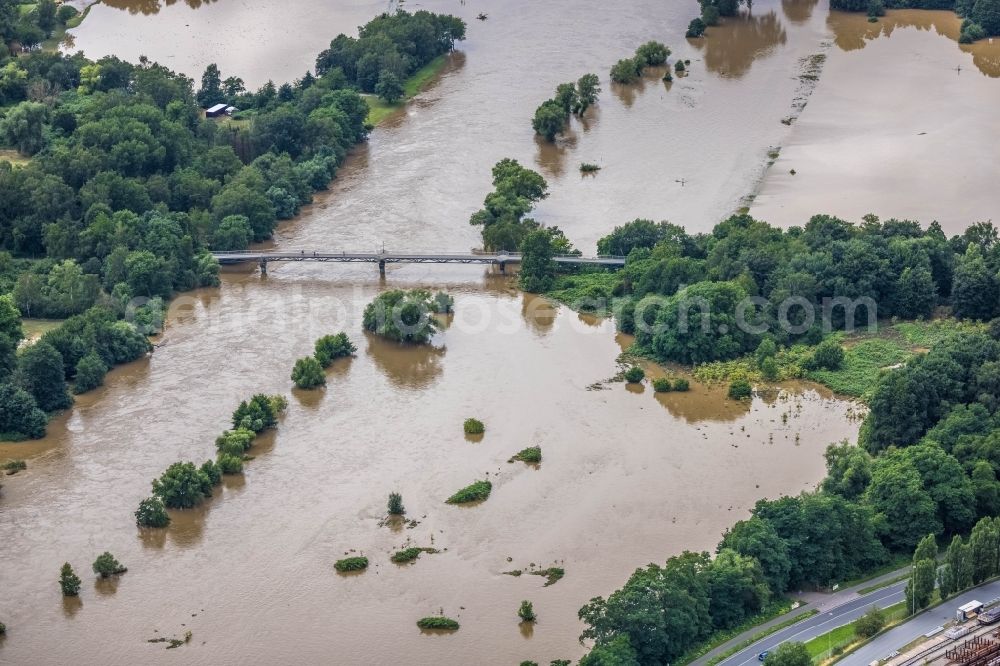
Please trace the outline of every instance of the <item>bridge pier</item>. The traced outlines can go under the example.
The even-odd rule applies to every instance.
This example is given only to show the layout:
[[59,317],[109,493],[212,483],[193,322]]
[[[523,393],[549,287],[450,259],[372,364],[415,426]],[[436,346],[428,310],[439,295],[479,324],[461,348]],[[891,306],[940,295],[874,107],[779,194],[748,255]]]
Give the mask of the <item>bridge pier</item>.
[[499,265],[499,269],[501,274],[505,274],[506,270],[505,271],[506,263],[507,262],[500,262]]
[[379,260],[378,265],[379,271],[381,276],[385,277],[386,264],[385,260]]
[[259,263],[260,271],[262,275],[267,275],[267,261],[265,257],[261,257]]

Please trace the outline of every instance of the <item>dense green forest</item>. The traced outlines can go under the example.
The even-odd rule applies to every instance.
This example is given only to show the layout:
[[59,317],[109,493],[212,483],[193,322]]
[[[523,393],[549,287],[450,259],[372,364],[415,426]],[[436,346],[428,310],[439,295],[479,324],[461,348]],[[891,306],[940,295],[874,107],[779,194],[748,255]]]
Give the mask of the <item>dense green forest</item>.
[[[749,296],[758,298],[758,315],[766,320],[781,300],[800,296],[799,310],[820,309],[824,297],[869,298],[878,305],[880,317],[925,318],[939,305],[949,305],[957,317],[994,321],[979,330],[958,330],[899,368],[883,373],[873,391],[857,446],[837,443],[826,450],[827,475],[816,491],[756,503],[751,517],[736,524],[722,537],[715,556],[689,552],[636,571],[622,589],[592,601],[579,612],[596,649],[582,663],[658,664],[676,660],[719,631],[734,627],[757,615],[786,590],[825,586],[870,572],[896,555],[911,553],[928,534],[942,541],[953,538],[942,574],[946,595],[999,573],[995,556],[1000,533],[991,517],[1000,512],[1000,416],[1000,323],[997,297],[1000,245],[996,228],[987,223],[971,225],[964,234],[947,239],[935,223],[926,229],[911,221],[868,219],[858,226],[827,216],[815,216],[803,227],[783,231],[741,214],[718,225],[711,234],[688,235],[678,226],[641,220],[619,227],[599,242],[600,252],[629,255],[614,291],[620,297],[619,325],[636,327],[629,314],[646,298],[660,297],[652,321],[667,324],[662,332],[638,335],[643,350],[665,360],[695,362],[748,353],[766,342],[779,347],[800,337],[819,341],[824,333],[811,327],[796,336],[772,328],[769,337],[719,332],[717,324],[730,322],[736,302]],[[713,321],[707,332],[679,336],[675,324],[685,293],[710,301]],[[915,608],[930,602],[925,576],[916,576]],[[929,570],[933,590],[934,566],[922,563],[917,572]],[[927,556],[918,547],[915,562],[926,562]],[[969,544],[960,540],[972,530]]]
[[[0,162],[0,293],[9,295],[0,305],[12,322],[0,332],[0,433],[9,438],[41,436],[45,426],[37,408],[47,413],[70,405],[67,381],[80,393],[101,384],[108,367],[137,358],[151,349],[144,336],[162,324],[162,302],[176,292],[217,283],[218,268],[208,249],[237,250],[270,237],[278,220],[292,218],[317,190],[326,188],[350,148],[366,138],[368,106],[357,90],[362,86],[327,59],[321,76],[307,75],[292,84],[267,84],[248,94],[238,78],[222,79],[217,66],[208,66],[196,93],[193,80],[143,58],[135,65],[109,56],[93,62],[80,54],[70,56],[33,49],[0,58],[0,144],[18,150],[21,159]],[[401,75],[452,46],[465,32],[461,20],[421,12],[379,16],[361,30],[360,44],[378,43],[380,51],[405,54]],[[41,342],[15,353],[22,336],[19,316],[69,318],[61,327],[44,335]],[[206,119],[200,109],[223,100],[239,103],[246,119]],[[27,19],[9,22],[9,0],[0,0],[0,34],[10,43]],[[395,59],[378,60],[378,71],[396,71]],[[62,378],[48,371],[62,367]]]

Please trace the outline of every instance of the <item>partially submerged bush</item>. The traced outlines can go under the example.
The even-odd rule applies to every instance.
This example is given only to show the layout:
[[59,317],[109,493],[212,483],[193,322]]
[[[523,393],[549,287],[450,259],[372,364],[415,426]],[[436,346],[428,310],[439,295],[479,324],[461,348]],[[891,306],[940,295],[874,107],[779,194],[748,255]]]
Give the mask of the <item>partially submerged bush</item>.
[[141,501],[138,508],[134,513],[137,526],[141,527],[162,528],[169,526],[170,518],[161,499],[154,496],[145,499]]
[[217,465],[223,475],[234,475],[243,473],[243,459],[242,454],[238,457],[229,453],[223,453],[218,456]]
[[554,584],[565,575],[565,569],[558,567],[548,567],[550,568],[542,569],[537,571],[529,572],[533,575],[543,576],[547,579],[544,585],[546,587]]
[[598,164],[584,162],[580,164],[579,170],[583,173],[593,173],[602,169]]
[[417,290],[405,291],[396,289],[383,292],[367,305],[363,314],[363,326],[368,331],[395,341],[411,343],[427,343],[436,330],[437,324],[428,314],[433,311],[430,293],[425,290]]
[[684,392],[689,390],[690,386],[689,381],[685,378],[678,378],[673,385],[673,390],[675,391]]
[[527,463],[540,463],[542,459],[541,447],[534,446],[523,449],[507,461],[510,462],[521,461]]
[[672,391],[672,384],[669,378],[664,377],[660,377],[653,380],[652,384],[655,392],[661,393],[668,392]]
[[690,22],[686,32],[685,37],[690,38],[695,38],[702,37],[704,34],[707,26],[701,17],[697,17]]
[[316,388],[326,383],[326,379],[322,364],[314,357],[304,357],[297,360],[290,377],[297,387],[301,389],[311,389]]
[[434,296],[431,302],[431,307],[432,311],[438,314],[449,314],[453,312],[455,302],[454,298],[445,292],[439,291],[434,294]]
[[71,565],[67,562],[62,565],[59,582],[63,596],[77,596],[81,585],[81,580],[74,572]]
[[391,492],[388,499],[387,505],[388,515],[396,515],[400,516],[406,513],[401,494],[395,492]]
[[423,549],[418,547],[411,547],[396,552],[390,558],[393,563],[404,563],[416,560],[423,551]]
[[634,58],[626,58],[618,61],[612,68],[610,74],[611,80],[616,83],[623,84],[627,84],[632,83],[639,79],[643,64]]
[[447,499],[445,503],[454,504],[460,504],[486,500],[491,493],[492,485],[490,481],[485,480],[478,481],[460,490]]
[[356,346],[351,342],[346,333],[341,332],[335,335],[327,335],[318,339],[315,344],[314,359],[324,368],[328,367],[335,359],[343,357],[348,357],[354,354],[357,350]]
[[98,556],[92,566],[94,573],[98,574],[102,578],[107,578],[113,575],[118,575],[127,572],[127,567],[121,565],[110,552],[106,551]]
[[625,371],[624,376],[627,383],[639,383],[644,379],[645,375],[644,370],[638,366],[632,366]]
[[523,599],[517,613],[520,619],[525,622],[532,622],[536,621],[537,617],[533,610],[533,606],[532,602]]
[[239,428],[231,431],[224,431],[216,440],[216,446],[220,455],[227,454],[242,459],[245,451],[249,450],[256,435],[254,431],[243,428]]
[[153,493],[162,500],[165,507],[180,509],[191,508],[200,504],[207,496],[211,495],[213,485],[210,478],[191,462],[178,462],[171,465],[158,479],[152,481]]
[[433,616],[423,618],[417,621],[417,626],[422,629],[430,629],[454,631],[459,629],[459,623],[453,619],[442,616]]
[[736,400],[742,400],[750,398],[752,395],[752,387],[748,380],[740,378],[731,382],[728,389],[728,398]]
[[465,434],[474,435],[483,434],[485,431],[485,426],[483,422],[474,418],[467,418],[464,422],[463,427]]
[[7,475],[13,475],[19,472],[27,469],[26,461],[18,459],[16,460],[11,460],[3,464],[2,469],[5,470]]
[[349,572],[366,570],[369,562],[367,557],[359,556],[340,559],[333,565],[338,572]]
[[287,408],[287,400],[284,396],[276,395],[255,394],[249,401],[243,401],[233,413],[232,420],[234,429],[243,428],[259,433],[266,429],[277,425],[277,416]]

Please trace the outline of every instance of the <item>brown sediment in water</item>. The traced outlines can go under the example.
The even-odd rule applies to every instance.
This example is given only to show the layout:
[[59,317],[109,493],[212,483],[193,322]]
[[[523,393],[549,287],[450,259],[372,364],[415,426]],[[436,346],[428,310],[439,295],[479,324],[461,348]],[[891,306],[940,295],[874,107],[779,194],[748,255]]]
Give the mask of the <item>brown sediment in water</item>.
[[[333,648],[348,663],[461,663],[579,656],[577,609],[590,598],[619,586],[633,568],[685,548],[706,548],[758,498],[806,489],[822,475],[825,444],[856,435],[856,426],[844,418],[850,403],[823,398],[813,390],[790,389],[774,408],[761,399],[733,407],[702,386],[662,403],[650,388],[635,396],[619,383],[604,391],[586,391],[588,384],[614,374],[620,349],[610,321],[583,321],[566,307],[542,310],[549,321],[540,328],[522,320],[526,296],[502,294],[503,279],[476,277],[475,269],[445,269],[456,304],[455,321],[430,347],[400,347],[360,334],[360,310],[381,287],[376,277],[356,272],[351,286],[294,274],[301,266],[274,266],[268,279],[229,271],[220,287],[175,302],[161,348],[147,361],[117,369],[100,399],[74,408],[65,427],[53,426],[23,473],[5,483],[0,537],[5,545],[4,598],[17,602],[1,610],[19,640],[4,645],[4,658],[19,662],[43,652],[48,662],[155,662],[165,658],[141,639],[184,622],[199,638],[184,648],[211,660],[251,652],[261,660],[318,661]],[[289,367],[321,333],[347,329],[360,350],[343,371],[332,369],[315,405],[293,399],[279,427],[256,440],[244,477],[231,477],[200,509],[176,512],[167,530],[136,530],[131,514],[153,477],[177,459],[205,460],[239,399],[255,391],[290,394]],[[52,579],[64,560],[80,569],[107,548],[130,568],[113,594],[84,592],[83,604],[69,620]],[[408,568],[386,566],[399,544],[395,532],[380,527],[389,490],[401,491],[409,513],[421,518],[406,538],[443,551]],[[394,641],[372,642],[370,632],[399,630],[442,607],[462,623],[462,630],[442,643],[403,630]],[[557,562],[569,572],[558,584],[544,589],[540,577],[503,577],[509,556],[517,562]],[[467,511],[443,505],[443,497],[479,477],[494,483],[489,501]],[[509,617],[521,599],[530,597],[544,621],[525,642]],[[350,548],[366,554],[372,563],[366,576],[335,577],[331,564]],[[543,446],[546,463],[537,469],[506,464],[511,451],[530,445]],[[489,437],[470,447],[457,425],[471,412],[489,424]],[[395,274],[394,285],[417,286],[423,277]],[[778,416],[779,408],[793,410],[787,425]],[[60,642],[45,639],[58,630]]]
[[948,234],[960,233],[971,223],[996,217],[994,146],[982,137],[1000,134],[1000,116],[995,112],[1000,99],[1000,40],[985,40],[969,46],[956,44],[961,20],[951,11],[893,10],[874,24],[861,14],[831,12],[827,21],[837,47],[828,50],[822,81],[794,126],[791,135],[765,179],[750,213],[781,226],[802,225],[815,213],[829,213],[857,222],[866,213],[930,223],[936,219]]

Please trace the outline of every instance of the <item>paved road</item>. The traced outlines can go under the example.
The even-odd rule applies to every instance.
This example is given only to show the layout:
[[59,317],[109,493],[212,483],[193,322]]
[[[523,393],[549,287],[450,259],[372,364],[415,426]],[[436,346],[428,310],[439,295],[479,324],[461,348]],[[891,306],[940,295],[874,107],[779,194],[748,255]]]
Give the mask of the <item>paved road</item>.
[[846,666],[864,666],[882,658],[955,617],[955,610],[960,606],[972,600],[986,602],[1000,596],[1000,581],[996,581],[963,593],[887,632],[842,660],[839,664]]
[[720,663],[726,666],[750,666],[758,663],[758,654],[763,651],[772,650],[785,641],[805,642],[838,627],[849,623],[861,616],[873,605],[883,608],[898,603],[905,598],[904,590],[907,581],[901,581],[875,591],[867,595],[855,598],[776,632],[743,649]]

